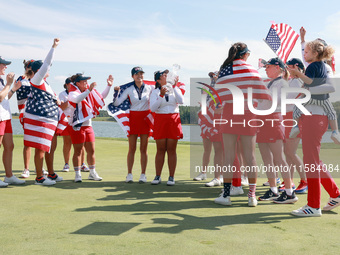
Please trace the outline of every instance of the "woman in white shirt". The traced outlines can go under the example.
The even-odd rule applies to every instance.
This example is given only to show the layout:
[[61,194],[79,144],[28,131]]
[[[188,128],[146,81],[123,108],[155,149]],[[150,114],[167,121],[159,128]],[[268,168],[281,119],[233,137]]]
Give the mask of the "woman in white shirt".
[[[284,132],[284,128],[281,123],[283,119],[281,112],[281,89],[288,86],[286,79],[288,79],[288,73],[284,64],[280,58],[271,58],[266,65],[266,71],[267,75],[271,80],[267,86],[272,94],[275,88],[277,91],[277,106],[275,112],[269,115],[261,116],[257,117],[262,120],[264,124],[259,129],[256,140],[265,166],[268,168],[266,172],[270,186],[269,190],[263,195],[259,197],[259,201],[272,201],[275,203],[294,203],[298,200],[293,189],[287,162],[284,158],[283,148],[285,139]],[[276,167],[280,170],[285,183],[285,189],[280,196],[276,184],[276,179],[275,172],[278,170],[273,168]],[[258,106],[258,110],[267,110],[271,107],[272,103],[267,100],[260,100]],[[275,121],[266,121],[268,120],[277,120]]]
[[[168,155],[169,178],[167,184],[170,186],[175,185],[174,177],[177,161],[177,157],[176,150],[178,139],[183,138],[181,123],[179,113],[179,105],[184,103],[184,97],[180,90],[177,86],[168,86],[166,81],[168,70],[163,71],[157,71],[154,76],[156,83],[156,89],[151,93],[150,100],[150,108],[152,112],[155,112],[154,137],[156,141],[157,151],[155,160],[156,174],[155,179],[150,183],[156,185],[161,183],[161,174],[164,163],[165,153],[169,154]],[[178,81],[178,77],[175,83],[176,85]]]
[[87,81],[92,77],[86,77],[79,73],[72,76],[71,79],[72,83],[69,94],[68,99],[74,110],[68,123],[73,127],[70,131],[71,138],[74,149],[73,162],[75,173],[75,182],[82,182],[81,171],[81,153],[84,147],[87,153],[87,161],[89,165],[90,172],[88,178],[90,180],[101,181],[102,179],[97,173],[95,167],[95,137],[92,125],[92,119],[95,114],[99,114],[99,110],[104,104],[104,100],[107,96],[113,83],[113,77],[110,75],[107,80],[107,86],[101,94],[95,90],[96,82],[92,82],[89,87]]
[[[69,124],[59,135],[63,137],[63,152],[64,160],[65,164],[62,171],[65,172],[69,172],[70,166],[69,167],[69,162],[71,154],[72,141],[71,140],[70,133],[72,128]],[[73,112],[72,108],[70,104],[68,104],[68,97],[71,84],[71,80],[70,77],[65,80],[65,82],[64,86],[65,90],[60,93],[59,96],[60,101],[67,104],[66,108],[63,111],[67,118],[70,119]],[[85,149],[83,149],[81,153],[81,162],[83,162],[81,166],[81,171],[88,172],[89,172],[89,169],[85,163]]]
[[[131,71],[132,78],[134,80],[129,87],[124,90],[114,101],[114,105],[118,106],[123,103],[128,98],[130,102],[130,113],[129,119],[130,129],[128,137],[129,145],[129,149],[127,157],[127,162],[128,174],[126,178],[127,183],[133,182],[132,168],[133,168],[136,149],[137,143],[137,138],[140,137],[141,173],[139,180],[139,183],[145,183],[147,179],[145,174],[147,165],[148,158],[147,151],[148,142],[150,134],[150,126],[147,122],[146,119],[150,112],[149,100],[150,94],[153,88],[149,85],[147,85],[143,82],[144,76],[144,70],[140,67],[134,67]],[[120,88],[118,85],[115,90],[119,92]]]
[[[24,184],[25,181],[19,179],[13,175],[12,170],[12,162],[14,145],[13,142],[13,134],[11,122],[11,114],[10,107],[8,99],[10,99],[18,88],[22,85],[17,81],[11,90],[10,88],[13,83],[14,79],[14,73],[9,73],[6,77],[6,85],[1,76],[0,79],[0,144],[3,148],[3,163],[5,171],[5,177],[4,182],[0,180],[0,187],[6,187],[10,184]],[[7,69],[7,65],[11,64],[11,62],[7,61],[0,57],[0,76],[5,74],[5,70]]]

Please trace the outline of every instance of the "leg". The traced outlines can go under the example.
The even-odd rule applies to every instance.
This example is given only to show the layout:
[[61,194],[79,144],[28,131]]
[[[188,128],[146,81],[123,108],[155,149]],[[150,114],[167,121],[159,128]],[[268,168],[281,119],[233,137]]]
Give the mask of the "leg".
[[[87,161],[90,167],[90,165],[95,165],[95,142],[85,142],[85,144],[84,145],[87,156]],[[81,160],[80,163],[81,165]],[[81,154],[81,150],[80,153]],[[81,159],[81,155],[80,156]]]
[[303,162],[299,156],[297,154],[297,150],[300,140],[300,138],[295,138],[291,139],[287,139],[285,144],[284,147],[284,151],[288,165],[291,167],[291,177],[293,181],[293,176],[295,169],[296,169],[299,174],[301,180],[306,181],[306,178],[304,169]]
[[264,167],[266,167],[266,174],[271,188],[277,187],[276,186],[276,177],[274,169],[273,155],[268,144],[269,143],[258,143],[258,145],[263,162],[264,163]]
[[[236,154],[236,147],[237,139],[237,135],[231,134],[223,134],[224,157],[224,166],[225,166],[231,169],[232,165],[233,166]],[[232,179],[232,173],[231,171],[227,171],[223,173],[224,181],[224,183],[231,183]]]
[[65,164],[69,164],[70,160],[71,152],[72,143],[71,138],[70,136],[63,136],[63,152],[64,160]]
[[214,158],[215,174],[214,172],[215,178],[219,179],[222,174],[221,172],[215,170],[222,167],[223,167],[223,163],[224,153],[223,146],[222,142],[213,142],[214,152]]
[[156,144],[157,150],[155,160],[156,175],[159,176],[161,175],[162,169],[164,164],[165,154],[167,147],[167,139],[158,139],[157,141],[156,139]]
[[51,143],[51,148],[49,153],[46,152],[45,155],[45,160],[49,174],[49,175],[53,175],[54,173],[54,164],[53,166],[54,160],[54,153],[56,149],[57,145],[57,137],[55,134],[54,136]]
[[36,148],[35,150],[34,163],[35,161],[36,174],[37,178],[43,177],[43,160],[45,155],[45,151],[41,150]]
[[212,143],[209,139],[205,138],[203,138],[203,146],[204,152],[203,150],[202,164],[203,170],[202,168],[202,173],[206,173],[206,169],[209,164],[210,160],[210,158],[212,147]]
[[142,134],[144,135],[140,135],[140,145],[141,163],[141,173],[144,174],[145,174],[148,160],[147,149],[149,137],[147,134]]
[[[137,141],[138,135],[131,135],[128,137],[129,147],[127,158],[127,160],[128,174],[132,173],[133,163],[134,165],[134,159],[136,148]],[[90,164],[89,161],[88,163]]]
[[31,149],[30,147],[24,146],[23,151],[24,166],[25,167],[23,168],[28,170],[29,169],[29,165],[31,154]]
[[3,152],[3,164],[5,169],[6,177],[10,177],[13,175],[12,170],[12,164],[13,152],[14,146],[12,133],[5,133],[1,138],[0,144],[4,145],[3,146],[4,151]]
[[[283,153],[283,140],[278,140],[274,143],[270,143],[268,144],[273,156],[274,165],[280,168],[282,176],[284,180],[286,189],[291,189],[292,187],[292,185],[290,173],[287,162],[285,161]],[[292,194],[287,194],[290,195]]]
[[75,169],[77,168],[79,172],[81,165],[81,151],[83,150],[84,144],[85,143],[80,143],[78,144],[73,144],[74,152],[72,160],[73,161],[73,165]]
[[178,140],[174,139],[167,139],[167,147],[166,149],[168,157],[169,177],[174,177],[176,167],[177,163],[177,154],[176,152]]

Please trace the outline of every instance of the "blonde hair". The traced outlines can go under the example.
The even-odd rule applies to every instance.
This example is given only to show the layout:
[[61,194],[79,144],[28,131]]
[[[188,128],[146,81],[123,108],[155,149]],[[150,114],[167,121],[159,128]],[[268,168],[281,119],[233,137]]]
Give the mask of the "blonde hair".
[[331,46],[326,46],[319,40],[316,40],[306,43],[306,47],[309,47],[313,52],[317,52],[317,59],[321,61],[323,60],[327,60],[331,59],[335,52],[334,48]]

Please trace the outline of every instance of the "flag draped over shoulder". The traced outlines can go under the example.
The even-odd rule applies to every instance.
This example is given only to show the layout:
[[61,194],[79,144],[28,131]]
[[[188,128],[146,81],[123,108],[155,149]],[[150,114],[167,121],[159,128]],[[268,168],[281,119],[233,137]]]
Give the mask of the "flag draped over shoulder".
[[[222,102],[225,101],[229,101],[233,100],[233,96],[230,90],[225,85],[232,85],[238,87],[243,93],[245,99],[248,98],[248,88],[252,88],[253,99],[259,99],[272,100],[269,92],[258,72],[254,67],[244,61],[245,60],[238,59],[233,61],[233,63],[228,65],[220,70],[218,78],[216,82],[215,89],[217,93],[220,97]],[[215,93],[213,98],[217,99],[217,95]]]
[[[134,85],[134,82],[131,82],[120,86],[120,91],[115,91],[113,97],[113,102],[111,103],[107,106],[107,110],[108,114],[114,118],[126,134],[128,137],[129,135],[130,129],[129,116],[130,108],[131,104],[129,99],[126,99],[123,103],[118,106],[114,106],[114,103],[113,103],[116,99],[118,97],[129,87]],[[151,114],[148,114],[145,120],[146,120],[152,130],[153,130],[154,119],[153,114],[154,113],[149,113]],[[176,86],[180,89],[183,95],[184,95],[185,91],[185,84],[180,82],[178,82]],[[144,80],[144,84],[147,85],[151,86],[155,86],[155,82],[154,81],[150,81]]]
[[207,114],[205,115],[202,114],[201,111],[198,113],[198,123],[201,129],[201,133],[208,138],[210,138],[218,134],[218,130],[213,126],[214,113],[215,109],[214,105],[209,103],[206,104],[210,106],[207,109]]
[[266,38],[264,40],[268,45],[284,63],[287,61],[289,55],[294,47],[297,40],[299,36],[289,25],[283,23],[279,24],[272,23],[272,25],[268,33]]
[[[85,99],[78,103],[76,103],[69,101],[70,105],[75,109],[74,112],[71,122],[71,126],[72,126],[74,130],[79,130],[83,122],[87,121],[87,120],[91,119],[97,115],[99,115],[99,109],[101,109],[105,104],[102,95],[95,89],[93,89]],[[81,92],[77,87],[72,84],[71,85],[69,93],[75,93],[80,96]]]

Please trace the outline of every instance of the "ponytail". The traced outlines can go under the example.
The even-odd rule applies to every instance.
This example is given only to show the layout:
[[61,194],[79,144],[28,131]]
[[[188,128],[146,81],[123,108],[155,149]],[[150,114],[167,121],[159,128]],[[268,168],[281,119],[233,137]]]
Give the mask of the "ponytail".
[[161,85],[157,80],[155,86],[156,90],[158,87],[160,90],[161,86]]
[[224,68],[230,64],[236,59],[242,58],[243,55],[249,51],[246,44],[242,43],[243,42],[240,42],[233,44],[229,50],[228,57],[224,62],[220,68],[220,70]]
[[307,43],[305,47],[309,47],[313,52],[317,52],[317,59],[321,61],[331,59],[335,52],[334,48],[331,46],[327,46],[318,39]]

